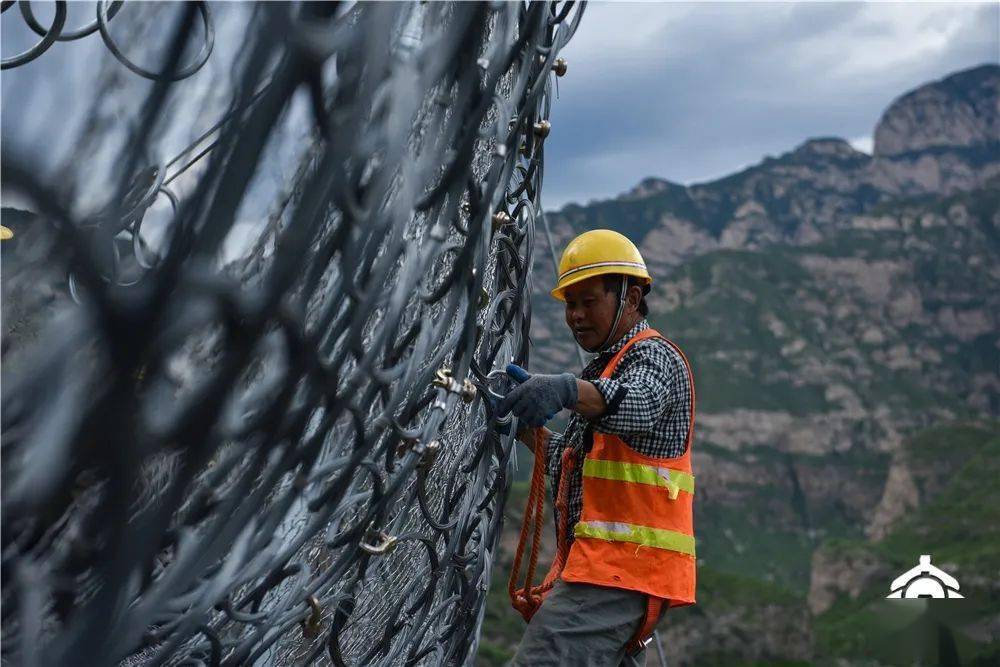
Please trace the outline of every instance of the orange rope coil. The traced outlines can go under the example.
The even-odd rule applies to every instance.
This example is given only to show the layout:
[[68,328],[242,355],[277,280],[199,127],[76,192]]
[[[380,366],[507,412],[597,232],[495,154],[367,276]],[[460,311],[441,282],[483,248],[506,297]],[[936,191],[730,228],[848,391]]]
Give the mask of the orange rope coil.
[[[547,439],[543,428],[534,428],[533,433],[534,462],[529,492],[517,547],[508,584],[508,592],[513,607],[528,622],[541,605],[545,595],[551,588],[564,567],[568,553],[567,531],[568,511],[568,481],[572,474],[575,464],[572,448],[567,447],[562,454],[562,467],[556,501],[557,523],[557,552],[549,571],[540,585],[534,587],[533,582],[539,554],[544,516],[544,502],[545,488],[544,475],[546,454],[545,449]],[[518,589],[521,567],[529,533],[531,534],[531,552],[528,561],[524,584]]]

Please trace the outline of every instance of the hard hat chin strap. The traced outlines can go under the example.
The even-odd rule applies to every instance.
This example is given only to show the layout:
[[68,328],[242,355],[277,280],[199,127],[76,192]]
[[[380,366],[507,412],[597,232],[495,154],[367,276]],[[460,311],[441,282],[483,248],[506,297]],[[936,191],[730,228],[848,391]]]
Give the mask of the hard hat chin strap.
[[615,318],[605,340],[594,352],[598,354],[605,351],[609,347],[616,341],[612,340],[620,322],[625,308],[626,302],[628,275],[621,275],[622,282],[619,293],[619,302]]

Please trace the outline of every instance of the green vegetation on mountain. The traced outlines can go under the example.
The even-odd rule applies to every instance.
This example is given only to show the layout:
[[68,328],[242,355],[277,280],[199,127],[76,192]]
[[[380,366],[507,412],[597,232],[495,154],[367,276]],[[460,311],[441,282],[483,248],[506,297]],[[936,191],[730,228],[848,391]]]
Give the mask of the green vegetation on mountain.
[[641,244],[647,233],[658,225],[664,211],[673,211],[680,215],[696,221],[707,228],[713,227],[712,221],[706,218],[691,197],[687,188],[681,185],[655,179],[647,179],[638,187],[652,189],[654,193],[649,196],[594,202],[585,207],[573,204],[568,205],[558,215],[578,230],[613,228],[632,239],[634,243]]
[[[1000,485],[1000,424],[960,425],[931,428],[909,440],[902,455],[916,468],[918,484],[924,493],[931,493],[926,504],[903,518],[879,544],[842,540],[825,546],[839,553],[865,551],[887,564],[887,572],[904,572],[915,564],[920,554],[931,554],[935,562],[958,579],[965,599],[927,604],[922,600],[885,601],[889,580],[854,599],[843,595],[815,621],[819,654],[854,658],[871,657],[891,665],[911,665],[913,642],[898,643],[901,637],[926,629],[919,624],[929,622],[925,614],[939,613],[933,621],[945,629],[936,631],[953,638],[961,664],[988,664],[988,657],[1000,655],[1000,638],[989,635],[988,623],[1000,614],[1000,585],[995,576],[1000,569]],[[918,646],[925,664],[934,664],[942,645],[933,641],[927,646]]]
[[788,299],[789,293],[809,279],[808,273],[779,250],[764,253],[736,250],[721,250],[703,255],[680,267],[670,278],[671,283],[690,281],[691,297],[678,307],[667,312],[658,309],[655,300],[649,320],[653,326],[682,346],[692,363],[697,381],[700,408],[708,412],[719,412],[735,407],[787,410],[798,414],[824,410],[823,387],[805,381],[797,386],[790,372],[795,367],[780,354],[783,343],[767,325],[774,320],[791,327],[789,334],[798,335],[814,345],[819,342],[820,334],[793,310],[794,306]]
[[[955,416],[968,416],[959,383],[969,381],[976,370],[996,369],[1000,361],[994,331],[962,340],[940,326],[942,310],[967,309],[973,311],[997,306],[995,277],[983,276],[983,267],[1000,262],[1000,244],[983,230],[997,228],[993,219],[1000,211],[1000,197],[992,186],[929,206],[904,200],[882,209],[883,215],[904,220],[946,215],[955,208],[968,212],[970,227],[917,227],[909,231],[853,229],[838,231],[815,245],[773,245],[757,251],[723,249],[706,253],[676,268],[653,294],[651,323],[683,346],[695,369],[702,409],[712,413],[738,408],[787,411],[797,415],[831,409],[823,393],[838,369],[861,400],[873,404],[895,397],[910,408],[941,406],[955,411]],[[875,358],[890,344],[942,357],[939,371],[949,377],[926,376],[920,367],[894,367]],[[892,288],[918,297],[923,322],[891,317],[892,302],[863,293],[863,289],[883,290],[888,298]],[[868,267],[875,262],[885,262],[896,285],[869,285]],[[836,260],[845,260],[839,283],[831,283],[829,272],[808,269],[827,262],[837,271]],[[869,325],[883,330],[884,342],[868,343],[861,338]],[[656,296],[663,296],[680,304],[663,309]],[[808,364],[822,373],[798,372]],[[836,369],[839,358],[850,362]]]
[[[910,454],[921,468],[931,468],[944,478],[931,481],[917,480],[924,486],[935,483],[945,488],[925,506],[901,520],[899,524],[879,545],[884,554],[899,559],[924,549],[943,562],[954,563],[960,570],[986,574],[1000,572],[1000,483],[1000,425],[990,429],[966,428],[939,428],[923,432],[911,445]],[[1000,595],[992,599],[989,610],[1000,613]],[[986,598],[976,596],[981,603]]]

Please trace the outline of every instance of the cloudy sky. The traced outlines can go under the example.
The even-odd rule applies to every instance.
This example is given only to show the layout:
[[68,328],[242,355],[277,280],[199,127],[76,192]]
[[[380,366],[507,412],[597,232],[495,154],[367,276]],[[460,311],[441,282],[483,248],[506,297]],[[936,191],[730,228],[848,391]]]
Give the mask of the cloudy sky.
[[[812,136],[840,136],[869,151],[874,125],[890,101],[912,88],[964,68],[1000,60],[1000,7],[999,3],[709,2],[684,3],[589,2],[577,34],[563,52],[570,65],[567,76],[559,80],[559,98],[552,107],[553,130],[547,141],[543,206],[551,210],[571,201],[579,203],[613,197],[651,175],[686,184],[710,180],[790,150]],[[75,97],[95,78],[96,64],[110,58],[97,35],[75,42],[58,44],[35,63],[2,73],[3,137],[24,139],[28,145],[73,145],[56,139],[78,129],[61,110],[76,108]],[[35,40],[14,9],[3,14],[4,55],[15,53]],[[239,40],[220,32],[209,68],[225,68],[224,47]],[[68,25],[81,25],[93,11],[93,3],[71,3]],[[40,21],[49,21],[52,3],[35,3]],[[38,101],[60,113],[35,114]],[[143,84],[135,76],[124,79],[132,87]],[[243,24],[221,21],[219,30]],[[181,85],[197,86],[203,75]],[[52,151],[52,163],[59,163],[58,151]]]
[[815,136],[840,136],[869,151],[873,127],[891,100],[920,84],[975,65],[1000,61],[1000,3],[646,3],[590,2],[576,35],[563,52],[569,63],[569,74],[559,81],[559,97],[552,109],[553,132],[547,140],[543,204],[546,209],[612,197],[631,188],[644,177],[656,176],[683,183],[696,183],[729,174],[770,155],[778,155]]

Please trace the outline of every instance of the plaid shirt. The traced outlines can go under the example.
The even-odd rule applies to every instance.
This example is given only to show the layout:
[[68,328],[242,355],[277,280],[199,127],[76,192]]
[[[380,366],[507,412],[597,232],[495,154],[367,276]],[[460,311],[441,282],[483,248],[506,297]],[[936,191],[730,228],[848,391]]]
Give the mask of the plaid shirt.
[[593,383],[603,396],[607,406],[605,413],[594,419],[589,419],[576,412],[572,412],[564,433],[553,433],[548,443],[546,454],[546,472],[549,476],[554,508],[561,470],[561,456],[567,445],[575,448],[577,460],[568,489],[568,539],[572,540],[573,528],[579,519],[582,509],[582,460],[593,444],[592,430],[617,436],[641,455],[660,458],[671,458],[683,455],[689,426],[692,395],[688,370],[682,358],[674,348],[659,338],[646,339],[635,344],[622,357],[612,378],[600,379],[601,374],[609,361],[634,335],[650,327],[644,318],[607,351],[598,355],[586,366],[580,377]]

